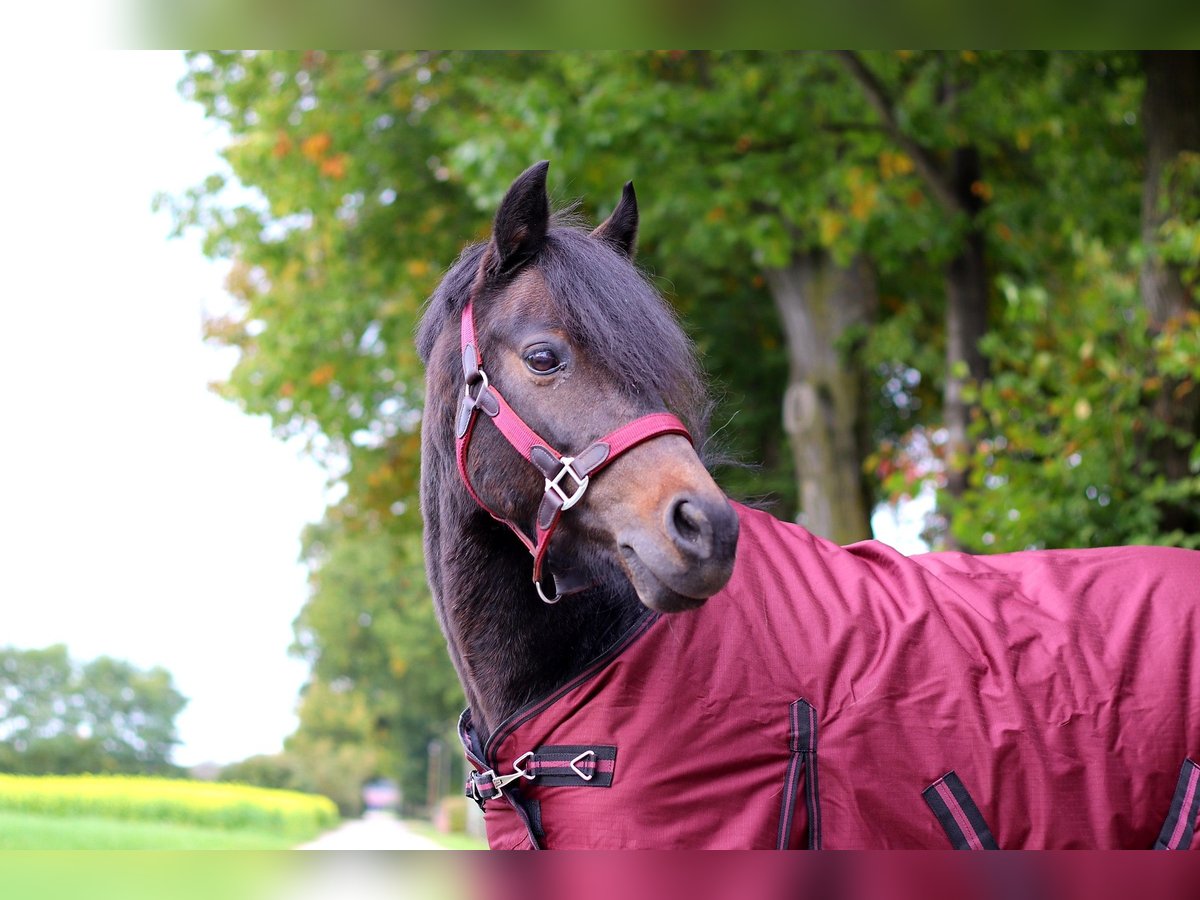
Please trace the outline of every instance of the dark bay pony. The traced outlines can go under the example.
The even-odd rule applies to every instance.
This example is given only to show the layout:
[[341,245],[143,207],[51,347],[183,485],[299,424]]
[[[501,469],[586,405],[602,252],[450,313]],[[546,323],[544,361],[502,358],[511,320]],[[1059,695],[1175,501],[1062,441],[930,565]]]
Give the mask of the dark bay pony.
[[490,241],[466,249],[432,297],[417,339],[428,377],[422,449],[422,506],[429,580],[449,650],[471,704],[459,727],[473,772],[467,790],[483,806],[493,847],[1189,847],[1200,799],[1200,553],[1164,548],[1053,551],[981,557],[942,552],[907,558],[873,541],[842,548],[726,499],[701,463],[707,399],[693,352],[668,307],[632,264],[638,215],[631,184],[611,216],[591,233],[550,216],[543,162],[516,179],[497,212]]

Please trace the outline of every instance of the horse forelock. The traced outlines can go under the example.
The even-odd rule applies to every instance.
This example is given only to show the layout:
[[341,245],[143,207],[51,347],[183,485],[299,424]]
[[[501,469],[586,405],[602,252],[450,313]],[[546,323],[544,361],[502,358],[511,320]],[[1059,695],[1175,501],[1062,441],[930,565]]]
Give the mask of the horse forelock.
[[[607,244],[590,236],[587,231],[573,225],[558,224],[549,231],[545,245],[529,266],[536,269],[545,287],[545,299],[573,342],[607,370],[620,390],[657,397],[689,426],[698,449],[703,446],[707,432],[709,401],[694,347],[671,308],[642,272]],[[417,344],[421,359],[428,365],[438,336],[456,321],[468,302],[486,245],[467,246],[431,297],[418,331]]]
[[419,357],[425,365],[429,364],[434,346],[439,336],[450,322],[457,318],[466,305],[479,268],[479,262],[486,248],[486,244],[480,243],[467,246],[447,272],[429,299],[417,329],[416,342]]

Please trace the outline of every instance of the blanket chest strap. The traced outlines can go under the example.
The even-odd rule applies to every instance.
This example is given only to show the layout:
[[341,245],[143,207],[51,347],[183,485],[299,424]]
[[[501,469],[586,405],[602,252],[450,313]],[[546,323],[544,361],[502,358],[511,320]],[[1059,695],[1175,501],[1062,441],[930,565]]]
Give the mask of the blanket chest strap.
[[1183,763],[1180,774],[1167,816],[1154,847],[1157,850],[1167,850],[1188,849],[1192,842],[1197,815],[1200,814],[1200,765],[1188,757]]
[[922,796],[940,823],[954,849],[992,850],[999,849],[996,841],[982,814],[957,774],[952,770],[944,775],[923,791]]
[[804,782],[808,830],[807,849],[822,849],[822,833],[817,762],[817,745],[818,723],[815,708],[804,699],[798,699],[791,704],[789,710],[789,747],[791,755],[785,779],[777,837],[777,849],[788,849],[791,837],[793,815],[801,776]]

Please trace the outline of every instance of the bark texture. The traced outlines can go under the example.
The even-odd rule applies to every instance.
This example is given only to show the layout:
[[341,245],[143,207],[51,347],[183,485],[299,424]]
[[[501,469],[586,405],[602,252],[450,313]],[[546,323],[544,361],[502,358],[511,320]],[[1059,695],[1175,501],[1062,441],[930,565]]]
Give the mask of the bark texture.
[[969,380],[979,383],[987,376],[987,364],[979,345],[988,328],[988,283],[985,258],[985,240],[975,221],[983,204],[971,187],[981,179],[981,167],[977,149],[969,146],[957,149],[953,154],[950,187],[958,207],[968,216],[968,228],[959,251],[946,269],[946,376],[943,400],[944,418],[948,434],[947,449],[947,487],[952,496],[961,496],[967,488],[968,462],[971,449],[968,433],[972,406],[964,398],[965,383]]
[[[1146,171],[1143,189],[1142,216],[1142,238],[1147,249],[1153,249],[1157,243],[1157,231],[1169,214],[1169,209],[1161,209],[1163,176],[1181,152],[1200,152],[1200,51],[1155,51],[1144,53],[1143,60],[1146,82],[1142,111],[1143,124],[1146,141]],[[1178,271],[1162,262],[1155,252],[1147,253],[1141,274],[1141,293],[1154,326],[1161,327],[1172,318],[1195,306],[1195,300],[1180,279]]]
[[877,288],[872,272],[863,260],[841,268],[824,251],[814,251],[796,257],[788,267],[764,272],[780,316],[787,343],[790,366],[788,388],[784,397],[783,423],[791,443],[797,474],[803,525],[815,533],[841,544],[870,538],[871,503],[863,472],[866,444],[864,378],[856,359],[845,359],[841,351],[848,329],[873,321],[878,304]]
[[[1146,164],[1142,208],[1142,240],[1147,252],[1140,276],[1141,299],[1149,312],[1151,328],[1161,330],[1200,305],[1183,282],[1177,269],[1162,260],[1157,250],[1159,228],[1172,213],[1172,198],[1164,192],[1164,179],[1182,152],[1200,152],[1200,51],[1154,51],[1143,54],[1143,66],[1146,80],[1142,111],[1146,148]],[[1147,452],[1170,482],[1190,477],[1189,460],[1194,439],[1200,436],[1200,387],[1168,379],[1154,401],[1154,416],[1175,432],[1191,436],[1192,440],[1160,439],[1152,442]],[[1161,510],[1164,529],[1200,530],[1200,511],[1166,503]]]

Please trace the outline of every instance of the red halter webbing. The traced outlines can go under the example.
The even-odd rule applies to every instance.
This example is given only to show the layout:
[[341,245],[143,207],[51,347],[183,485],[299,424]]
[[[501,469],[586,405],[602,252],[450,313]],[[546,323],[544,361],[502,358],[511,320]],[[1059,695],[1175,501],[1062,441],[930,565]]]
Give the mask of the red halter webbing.
[[[657,413],[644,416],[616,429],[593,443],[575,457],[565,456],[530,428],[508,404],[495,386],[490,385],[484,371],[474,324],[472,299],[465,307],[461,322],[461,349],[466,388],[458,412],[456,424],[456,452],[458,468],[463,482],[475,502],[495,519],[508,526],[534,556],[533,579],[539,596],[547,603],[557,602],[562,596],[556,589],[554,598],[548,598],[541,588],[542,568],[549,543],[562,514],[582,499],[591,477],[624,452],[651,438],[667,434],[679,434],[691,440],[689,432],[678,418],[668,413]],[[545,476],[545,491],[535,520],[535,539],[531,540],[516,523],[495,513],[478,495],[471,484],[467,469],[467,454],[477,415],[481,411],[489,417],[516,451]]]

